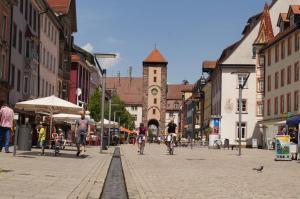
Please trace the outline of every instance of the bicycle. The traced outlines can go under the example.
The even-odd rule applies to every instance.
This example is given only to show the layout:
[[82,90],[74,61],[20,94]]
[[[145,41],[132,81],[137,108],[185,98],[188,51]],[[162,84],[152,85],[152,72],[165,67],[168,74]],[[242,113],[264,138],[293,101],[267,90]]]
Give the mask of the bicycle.
[[139,154],[142,155],[143,155],[144,150],[145,146],[145,138],[143,136],[139,136],[138,138],[139,150]]
[[215,140],[214,141],[213,147],[219,149],[223,148],[222,147],[222,141],[219,139]]

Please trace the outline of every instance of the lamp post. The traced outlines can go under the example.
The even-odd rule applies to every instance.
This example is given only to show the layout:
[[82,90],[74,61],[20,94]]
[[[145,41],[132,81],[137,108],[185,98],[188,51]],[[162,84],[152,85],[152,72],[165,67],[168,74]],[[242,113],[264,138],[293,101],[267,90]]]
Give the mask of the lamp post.
[[108,148],[110,145],[110,137],[111,123],[111,106],[112,98],[110,95],[109,102],[109,122],[108,137]]
[[104,131],[104,105],[105,99],[106,81],[106,69],[102,69],[97,59],[104,58],[116,58],[116,54],[111,54],[95,53],[95,60],[97,65],[99,69],[102,74],[102,80],[101,84],[102,90],[101,109],[101,130],[100,147],[100,153],[104,152],[103,151],[104,145],[103,141]]

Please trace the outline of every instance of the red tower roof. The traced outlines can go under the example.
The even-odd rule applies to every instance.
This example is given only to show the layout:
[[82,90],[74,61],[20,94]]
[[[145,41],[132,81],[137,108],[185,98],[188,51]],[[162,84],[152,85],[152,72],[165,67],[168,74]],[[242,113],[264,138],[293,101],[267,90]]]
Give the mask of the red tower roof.
[[163,56],[158,49],[154,48],[156,49],[153,49],[149,56],[143,61],[146,62],[152,62],[165,63],[167,62],[165,58]]

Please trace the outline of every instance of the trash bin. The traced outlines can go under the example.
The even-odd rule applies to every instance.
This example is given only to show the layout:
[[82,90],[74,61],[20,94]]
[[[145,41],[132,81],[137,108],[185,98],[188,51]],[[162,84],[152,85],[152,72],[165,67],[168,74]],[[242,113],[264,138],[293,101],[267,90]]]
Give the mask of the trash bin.
[[224,142],[224,148],[228,148],[229,150],[229,139],[225,139]]
[[32,126],[26,125],[22,125],[19,127],[18,138],[18,150],[25,151],[31,151],[32,140],[31,127]]
[[257,148],[257,139],[252,139],[252,148]]
[[103,136],[102,150],[108,150],[108,146],[107,148],[108,142],[108,136]]

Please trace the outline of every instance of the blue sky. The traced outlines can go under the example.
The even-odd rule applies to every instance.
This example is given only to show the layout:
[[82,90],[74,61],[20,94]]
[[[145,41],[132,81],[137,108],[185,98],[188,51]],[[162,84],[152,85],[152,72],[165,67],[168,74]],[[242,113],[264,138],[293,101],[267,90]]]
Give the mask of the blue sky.
[[241,33],[249,17],[262,11],[264,6],[265,0],[218,0],[214,1],[194,0],[77,0],[77,19],[78,31],[75,35],[75,41],[77,45],[90,49],[94,52],[107,53],[118,53],[118,59],[115,60],[107,59],[102,62],[103,67],[107,67],[108,76],[116,76],[119,70],[122,76],[127,76],[129,66],[133,66],[133,76],[142,76],[142,62],[148,55],[156,44],[158,48],[168,61],[168,83],[181,83],[185,78],[192,84],[200,77],[202,61],[208,59],[217,59],[224,48],[230,45],[241,37]]

